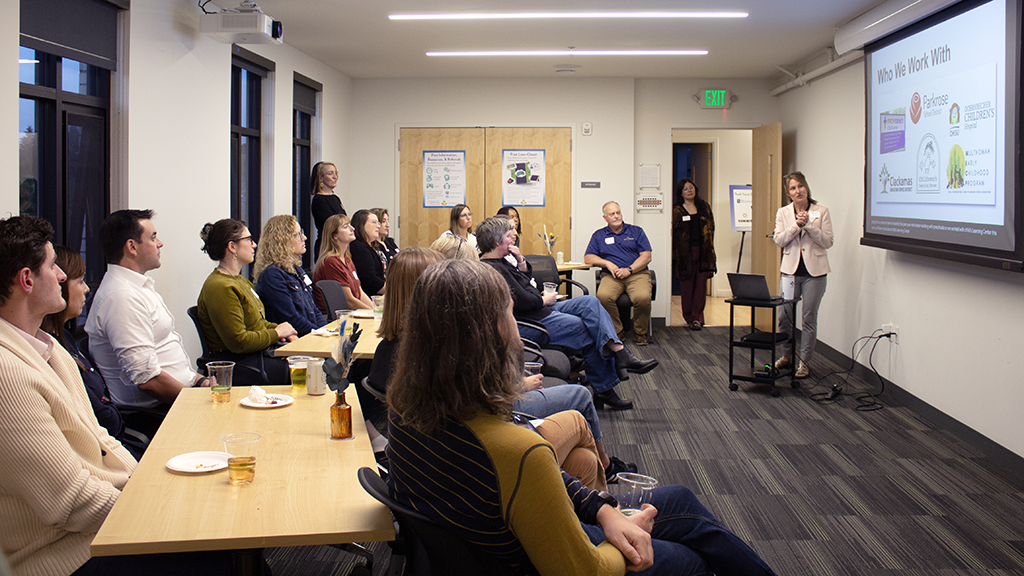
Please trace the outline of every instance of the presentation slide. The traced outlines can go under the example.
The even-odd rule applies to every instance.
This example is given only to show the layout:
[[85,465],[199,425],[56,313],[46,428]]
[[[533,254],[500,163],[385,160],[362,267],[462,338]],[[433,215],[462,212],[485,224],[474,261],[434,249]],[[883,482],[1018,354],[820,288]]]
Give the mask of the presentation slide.
[[1007,52],[1005,0],[992,0],[870,53],[867,60],[868,90],[868,164],[865,233],[1009,251],[1015,249],[1012,222],[1013,189],[1007,189],[1006,158],[1008,114],[1013,103],[1006,102]]

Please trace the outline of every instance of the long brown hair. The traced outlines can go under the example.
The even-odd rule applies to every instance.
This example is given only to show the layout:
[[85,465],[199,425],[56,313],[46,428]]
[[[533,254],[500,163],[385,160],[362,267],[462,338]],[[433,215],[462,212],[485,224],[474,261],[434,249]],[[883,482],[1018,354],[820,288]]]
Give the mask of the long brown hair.
[[328,257],[335,256],[344,261],[351,260],[349,247],[342,253],[338,244],[334,237],[338,230],[351,221],[346,214],[337,214],[331,216],[325,221],[320,239],[320,250],[319,255],[315,263],[315,269],[318,269]]
[[522,376],[522,344],[508,316],[510,293],[507,284],[495,270],[486,264],[465,260],[445,260],[427,268],[417,282],[405,316],[405,323],[394,372],[387,389],[387,403],[405,424],[427,435],[441,429],[449,422],[467,420],[482,414],[510,416]]
[[64,335],[65,316],[69,300],[69,284],[72,280],[84,277],[86,272],[84,260],[79,253],[66,246],[54,246],[55,256],[55,264],[63,270],[67,278],[61,285],[61,293],[66,305],[61,311],[45,315],[41,325],[41,329],[55,338],[62,346],[66,346]]
[[384,312],[378,332],[379,337],[394,341],[402,336],[402,326],[406,308],[412,297],[412,292],[417,281],[425,269],[432,264],[442,261],[444,257],[441,253],[433,249],[418,247],[413,247],[400,251],[392,260],[388,269],[388,286],[386,295]]

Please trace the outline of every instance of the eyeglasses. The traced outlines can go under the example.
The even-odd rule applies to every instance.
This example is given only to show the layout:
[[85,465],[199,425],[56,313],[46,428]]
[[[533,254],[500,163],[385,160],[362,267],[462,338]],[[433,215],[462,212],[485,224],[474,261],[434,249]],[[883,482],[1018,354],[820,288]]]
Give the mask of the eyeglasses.
[[234,242],[239,243],[248,240],[251,244],[253,241],[253,239],[251,235],[243,237],[242,237],[234,241]]
[[460,217],[467,218],[471,217],[475,214],[471,212],[466,214],[461,214]]

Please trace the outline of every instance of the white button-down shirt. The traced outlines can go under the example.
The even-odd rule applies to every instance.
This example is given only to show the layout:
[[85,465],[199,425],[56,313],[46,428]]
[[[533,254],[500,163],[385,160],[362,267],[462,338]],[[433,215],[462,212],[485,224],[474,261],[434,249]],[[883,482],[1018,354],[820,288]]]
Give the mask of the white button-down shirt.
[[154,282],[150,277],[117,265],[108,265],[108,269],[93,299],[85,328],[89,336],[89,349],[106,383],[115,405],[153,408],[161,402],[138,388],[164,371],[184,385],[191,386],[196,378],[190,360],[184,349],[180,335],[174,330],[174,319],[160,295],[154,290]]

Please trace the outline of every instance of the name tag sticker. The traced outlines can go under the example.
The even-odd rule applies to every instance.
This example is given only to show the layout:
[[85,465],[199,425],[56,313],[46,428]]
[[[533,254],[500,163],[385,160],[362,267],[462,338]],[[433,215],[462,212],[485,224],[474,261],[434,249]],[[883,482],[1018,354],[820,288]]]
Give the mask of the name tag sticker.
[[690,221],[691,217],[690,215],[683,215],[682,218],[682,222],[686,222]]
[[254,296],[259,300],[259,296],[257,292],[256,292],[254,288],[250,288],[251,291]]
[[605,243],[608,245],[612,245],[616,242],[615,241],[614,237],[609,237],[605,239]]
[[312,285],[312,282],[308,275],[304,275],[303,282],[304,280],[305,285],[310,286]]
[[812,220],[820,218],[820,212],[818,211],[812,211],[814,212],[810,212],[809,216],[811,220]]

